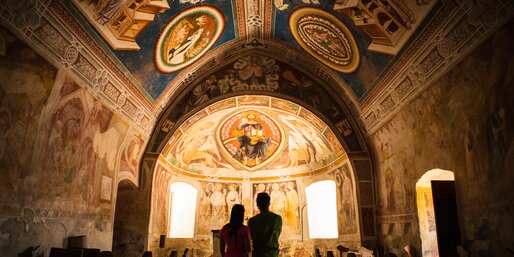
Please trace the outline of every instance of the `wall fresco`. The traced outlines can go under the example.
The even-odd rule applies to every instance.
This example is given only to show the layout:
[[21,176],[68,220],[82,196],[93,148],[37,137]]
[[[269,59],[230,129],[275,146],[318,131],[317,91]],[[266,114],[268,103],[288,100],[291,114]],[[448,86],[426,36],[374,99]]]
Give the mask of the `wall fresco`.
[[285,181],[269,183],[256,183],[252,184],[252,191],[253,199],[252,197],[253,215],[259,214],[259,212],[256,201],[258,193],[265,192],[269,194],[271,198],[269,210],[283,217],[282,218],[282,234],[299,234],[301,229],[300,224],[301,224],[300,217],[300,201],[297,183],[294,181]]
[[276,123],[269,117],[265,114],[252,110],[248,110],[236,114],[227,118],[222,123],[217,137],[225,153],[228,153],[228,160],[235,160],[237,165],[242,165],[246,169],[256,170],[266,165],[268,160],[276,153],[280,152],[279,149],[283,144],[283,133]]
[[24,205],[24,199],[23,194],[30,183],[30,176],[34,174],[32,167],[33,152],[37,139],[37,133],[32,133],[38,130],[39,123],[42,113],[55,82],[57,71],[51,64],[46,61],[32,49],[26,45],[4,28],[0,26],[0,37],[4,43],[2,53],[0,57],[0,75],[2,79],[0,86],[0,188],[0,203],[0,211],[5,214],[19,215]]
[[339,202],[337,210],[338,212],[338,230],[340,234],[354,234],[358,232],[357,213],[357,206],[355,200],[355,185],[351,176],[349,168],[347,163],[333,172],[337,187],[337,198]]
[[139,176],[139,162],[142,156],[145,140],[143,136],[137,133],[133,132],[133,134],[126,139],[127,141],[123,149],[122,149],[120,162],[119,173],[120,178],[118,180],[125,178],[129,178],[136,184],[138,184],[137,180]]
[[[41,245],[45,248],[52,246],[62,247],[64,236],[78,234],[95,235],[89,242],[90,246],[105,249],[111,248],[110,229],[111,231],[114,187],[118,169],[118,153],[128,127],[126,122],[112,112],[78,85],[63,72],[58,73],[56,69],[35,52],[3,28],[0,31],[6,47],[5,55],[0,57],[0,72],[4,79],[0,91],[0,173],[2,190],[0,190],[0,214],[6,218],[22,215],[24,208],[28,208],[37,221],[32,232],[22,233],[19,238],[13,237],[6,222],[0,239],[3,253],[16,255],[27,247]],[[45,229],[41,230],[39,220],[48,225],[51,221],[64,227],[64,235],[56,228],[55,233],[44,237]]]
[[200,195],[195,228],[195,234],[206,235],[210,235],[212,229],[220,229],[229,221],[231,209],[233,205],[242,203],[241,184],[237,183],[207,182],[200,182]]
[[[162,154],[175,168],[192,173],[229,176],[239,177],[245,171],[255,172],[257,176],[276,175],[283,173],[291,174],[324,167],[339,158],[344,152],[340,144],[335,140],[330,141],[326,138],[335,138],[333,132],[323,123],[313,115],[304,110],[297,115],[288,112],[259,105],[250,105],[249,99],[265,100],[267,106],[271,100],[287,103],[287,101],[268,97],[256,96],[244,96],[247,102],[241,107],[229,105],[223,110],[217,103],[215,108],[208,107],[187,119],[172,137]],[[308,121],[302,117],[308,117]],[[319,133],[324,130],[324,134]]]
[[170,185],[172,177],[172,173],[162,166],[158,165],[155,172],[154,176],[154,180],[152,188],[151,215],[151,228],[150,233],[158,235],[163,234],[169,234],[170,208]]
[[[499,227],[513,227],[512,198],[509,189],[514,181],[514,177],[506,171],[513,168],[513,145],[514,107],[511,102],[514,97],[512,85],[512,69],[514,62],[504,53],[512,51],[512,20],[468,57],[400,112],[390,121],[373,134],[373,141],[379,164],[378,182],[380,214],[384,216],[415,213],[415,183],[426,171],[436,168],[451,170],[455,173],[456,191],[460,226],[464,241],[470,243],[464,246],[474,254],[481,255],[502,255],[501,249],[514,242],[514,238],[502,232]],[[383,243],[393,249],[402,247],[407,241],[416,242],[419,235],[413,234],[412,238],[396,236],[384,237]],[[417,241],[416,248],[422,247]],[[487,214],[481,211],[488,208]],[[488,227],[487,231],[479,228]],[[404,232],[398,231],[398,235]]]

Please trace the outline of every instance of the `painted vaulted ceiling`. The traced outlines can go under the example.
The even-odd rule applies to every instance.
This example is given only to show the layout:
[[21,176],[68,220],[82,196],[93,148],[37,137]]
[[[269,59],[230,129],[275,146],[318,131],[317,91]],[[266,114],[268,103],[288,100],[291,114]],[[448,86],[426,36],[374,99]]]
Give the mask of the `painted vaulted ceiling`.
[[[312,91],[321,83],[332,88],[328,94],[340,96],[345,105],[342,110],[348,110],[362,132],[373,133],[420,93],[436,81],[513,15],[512,1],[461,0],[30,0],[22,1],[10,0],[0,5],[2,21],[46,56],[53,63],[62,67],[114,110],[134,124],[140,132],[149,135],[155,128],[165,125],[164,131],[177,119],[164,123],[160,122],[164,112],[183,97],[184,91],[201,83],[214,71],[246,56],[245,51],[264,56],[297,69],[301,73],[289,74],[275,73],[273,80],[290,82],[296,86],[303,86],[302,77],[315,81],[308,89]],[[250,85],[266,83],[255,78],[263,79],[272,75],[253,71],[237,74],[237,79]],[[251,94],[272,95],[281,90],[281,84],[264,87],[253,87]],[[226,94],[240,95],[244,87],[232,85]],[[327,120],[338,122],[345,120],[326,116]],[[221,79],[216,86],[222,87],[225,80]],[[231,67],[237,71],[244,67]]]
[[275,41],[316,60],[322,65],[332,70],[357,101],[363,101],[401,62],[408,49],[416,49],[415,39],[421,35],[437,12],[441,9],[444,1],[432,0],[237,0],[70,0],[65,2],[66,9],[78,20],[81,25],[97,42],[129,79],[150,102],[155,102],[178,86],[181,73],[188,73],[195,62],[211,53],[225,49],[230,49],[230,45],[240,41]]

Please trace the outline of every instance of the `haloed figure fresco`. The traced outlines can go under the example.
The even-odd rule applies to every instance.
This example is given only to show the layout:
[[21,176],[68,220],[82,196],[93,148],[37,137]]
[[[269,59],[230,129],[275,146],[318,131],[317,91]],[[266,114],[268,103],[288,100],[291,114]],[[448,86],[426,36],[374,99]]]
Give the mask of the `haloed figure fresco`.
[[269,151],[268,147],[270,139],[266,137],[263,127],[256,119],[256,114],[252,113],[249,113],[241,119],[240,123],[234,130],[233,134],[238,137],[239,144],[239,148],[234,157],[245,165],[247,165],[249,159],[253,160],[257,166],[263,160],[266,156]]
[[300,232],[300,218],[299,213],[300,203],[296,181],[282,181],[284,182],[264,183],[253,184],[253,197],[254,195],[253,212],[254,215],[260,213],[256,206],[256,200],[258,193],[265,192],[269,194],[271,198],[269,210],[281,216],[283,221],[283,233],[288,234],[296,234]]

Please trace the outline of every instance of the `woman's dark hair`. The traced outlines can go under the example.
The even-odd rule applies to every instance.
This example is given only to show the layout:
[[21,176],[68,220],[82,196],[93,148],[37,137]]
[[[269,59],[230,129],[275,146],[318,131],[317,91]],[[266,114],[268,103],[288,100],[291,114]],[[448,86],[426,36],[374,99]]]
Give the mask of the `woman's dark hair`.
[[234,235],[239,229],[243,224],[245,209],[243,205],[239,204],[235,204],[232,208],[231,212],[229,225],[230,227],[230,236]]

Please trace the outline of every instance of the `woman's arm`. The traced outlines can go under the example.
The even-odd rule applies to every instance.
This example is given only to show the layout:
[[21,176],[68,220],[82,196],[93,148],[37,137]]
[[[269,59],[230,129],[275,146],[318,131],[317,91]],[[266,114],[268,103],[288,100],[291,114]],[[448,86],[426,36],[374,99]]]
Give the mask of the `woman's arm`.
[[225,248],[226,244],[220,232],[220,252],[222,257],[226,256],[225,255]]

